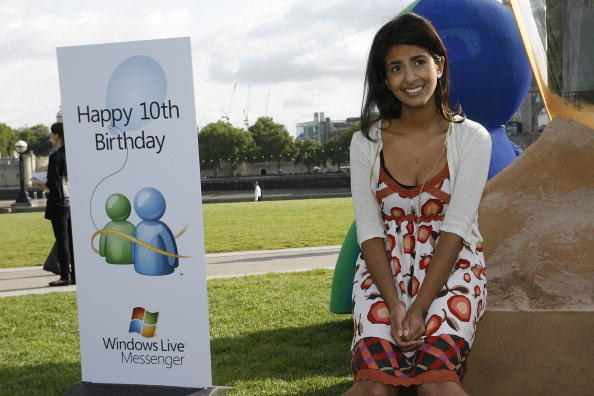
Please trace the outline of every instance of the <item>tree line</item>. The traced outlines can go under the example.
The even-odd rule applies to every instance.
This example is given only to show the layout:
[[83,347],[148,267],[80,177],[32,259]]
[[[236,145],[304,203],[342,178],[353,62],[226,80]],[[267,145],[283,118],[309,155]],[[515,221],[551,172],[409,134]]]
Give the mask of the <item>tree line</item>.
[[225,121],[219,121],[207,124],[198,133],[201,167],[214,169],[217,176],[222,162],[229,162],[234,170],[243,162],[253,163],[257,162],[274,161],[277,165],[277,169],[280,173],[281,161],[290,161],[296,164],[303,163],[310,173],[312,167],[330,162],[339,167],[349,160],[349,151],[350,141],[354,132],[360,128],[359,123],[354,124],[336,138],[329,140],[323,144],[313,139],[296,140],[291,137],[284,125],[274,122],[271,117],[260,117],[247,131],[236,127]]
[[[214,169],[216,175],[220,169],[222,162],[230,162],[234,170],[243,162],[249,163],[274,161],[277,165],[277,171],[280,171],[281,161],[290,161],[296,164],[304,164],[310,173],[312,167],[329,162],[339,167],[349,160],[349,148],[352,135],[360,127],[358,122],[337,137],[322,144],[315,140],[297,140],[290,136],[285,126],[276,122],[270,117],[261,117],[246,131],[225,121],[219,121],[208,124],[202,128],[198,134],[200,153],[201,167]],[[0,123],[0,156],[5,157],[15,150],[14,144],[19,140],[27,141],[28,151],[32,151],[37,155],[48,155],[52,147],[49,138],[50,132],[48,127],[42,124],[38,124],[34,126],[14,129],[4,123]]]
[[24,140],[27,144],[27,150],[32,151],[37,155],[48,155],[52,146],[49,138],[50,132],[48,127],[42,124],[38,124],[34,126],[14,129],[4,123],[0,123],[0,156],[5,157],[9,156],[11,152],[15,151],[15,143],[19,140]]

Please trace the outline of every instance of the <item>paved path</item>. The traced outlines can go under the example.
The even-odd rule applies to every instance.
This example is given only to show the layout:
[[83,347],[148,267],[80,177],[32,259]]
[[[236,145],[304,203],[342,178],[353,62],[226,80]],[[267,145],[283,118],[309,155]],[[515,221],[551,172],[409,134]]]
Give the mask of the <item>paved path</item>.
[[[232,277],[277,272],[290,272],[324,268],[333,269],[341,246],[320,247],[259,251],[249,251],[229,253],[206,254],[206,273],[208,279]],[[58,276],[43,270],[41,266],[31,267],[0,269],[0,297],[13,296],[28,294],[41,294],[53,292],[74,291],[77,286],[51,287],[47,286],[49,282],[58,279]]]

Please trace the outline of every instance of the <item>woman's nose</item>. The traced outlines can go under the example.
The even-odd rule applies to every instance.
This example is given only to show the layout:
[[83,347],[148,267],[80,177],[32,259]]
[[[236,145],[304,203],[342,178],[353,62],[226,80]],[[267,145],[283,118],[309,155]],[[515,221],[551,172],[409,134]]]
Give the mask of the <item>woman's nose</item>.
[[411,68],[409,67],[405,69],[405,81],[408,83],[414,82],[417,78],[416,72],[415,72],[414,68]]

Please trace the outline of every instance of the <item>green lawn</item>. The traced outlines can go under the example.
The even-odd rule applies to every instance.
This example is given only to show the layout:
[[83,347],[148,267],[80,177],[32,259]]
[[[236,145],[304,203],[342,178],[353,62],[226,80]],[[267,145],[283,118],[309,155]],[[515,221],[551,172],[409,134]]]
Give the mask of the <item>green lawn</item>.
[[[350,317],[331,314],[327,308],[332,272],[326,269],[307,272],[253,276],[208,281],[213,377],[213,384],[231,386],[235,388],[229,395],[338,395],[345,391],[352,382],[349,369],[349,351],[352,328]],[[0,298],[0,395],[60,395],[80,379],[79,345],[75,293],[54,293],[52,294]]]
[[[336,245],[340,245],[353,219],[353,212],[350,198],[332,198],[330,199],[315,199],[210,204],[203,205],[205,228],[205,244],[207,253],[236,251]],[[42,265],[54,241],[50,221],[43,219],[43,212],[32,213],[4,214],[0,215],[0,228],[3,236],[0,240],[0,268]]]

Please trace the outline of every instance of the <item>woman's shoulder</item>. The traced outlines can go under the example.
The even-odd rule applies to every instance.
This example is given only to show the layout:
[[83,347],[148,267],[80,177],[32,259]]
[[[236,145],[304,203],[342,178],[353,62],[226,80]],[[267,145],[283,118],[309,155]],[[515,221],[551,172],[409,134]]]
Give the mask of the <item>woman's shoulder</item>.
[[360,145],[370,146],[374,146],[378,144],[381,137],[379,133],[380,129],[380,121],[375,122],[369,129],[368,137],[365,135],[362,130],[359,130],[354,133],[350,144],[356,143]]
[[456,122],[452,123],[454,129],[456,133],[457,137],[463,138],[467,138],[490,139],[490,135],[484,126],[479,123],[468,118],[464,118],[461,122]]

